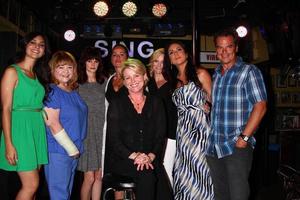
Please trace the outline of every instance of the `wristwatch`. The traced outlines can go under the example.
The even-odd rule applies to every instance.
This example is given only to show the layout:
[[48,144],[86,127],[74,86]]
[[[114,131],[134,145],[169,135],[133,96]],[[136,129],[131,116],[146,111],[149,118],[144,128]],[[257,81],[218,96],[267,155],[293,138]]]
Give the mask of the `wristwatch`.
[[247,136],[242,134],[240,134],[240,136],[245,142],[249,142],[247,141],[249,140],[251,136]]

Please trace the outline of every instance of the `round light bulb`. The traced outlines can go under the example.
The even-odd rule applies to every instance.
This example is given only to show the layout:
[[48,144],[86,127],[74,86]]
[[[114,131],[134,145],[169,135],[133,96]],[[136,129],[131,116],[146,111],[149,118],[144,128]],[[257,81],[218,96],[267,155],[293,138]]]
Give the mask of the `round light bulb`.
[[122,7],[122,11],[125,16],[130,17],[134,16],[137,12],[137,6],[134,2],[130,1],[126,2]]
[[66,32],[65,30],[64,36],[65,40],[69,41],[69,42],[73,41],[76,37],[76,33],[72,30],[67,30]]
[[93,8],[94,12],[97,16],[103,17],[107,15],[109,11],[109,8],[106,2],[102,1],[99,1],[96,3],[95,4]]
[[153,15],[157,17],[161,17],[165,16],[167,12],[167,8],[165,4],[161,3],[157,3],[153,5],[152,10]]
[[246,27],[243,26],[239,26],[236,30],[236,31],[238,35],[238,36],[242,38],[246,36],[248,32]]

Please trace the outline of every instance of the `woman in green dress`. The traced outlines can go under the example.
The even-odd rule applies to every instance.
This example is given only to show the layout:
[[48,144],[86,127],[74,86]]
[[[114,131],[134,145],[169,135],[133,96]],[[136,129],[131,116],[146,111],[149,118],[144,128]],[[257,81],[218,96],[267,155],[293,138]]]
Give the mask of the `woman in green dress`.
[[41,84],[36,74],[36,67],[46,67],[47,56],[49,52],[48,43],[45,36],[40,33],[32,32],[25,36],[23,40],[22,52],[16,60],[16,64],[9,66],[5,71],[1,81],[2,122],[3,130],[1,137],[0,152],[0,168],[9,171],[16,171],[20,179],[22,186],[15,198],[24,200],[34,199],[35,193],[39,184],[39,166],[48,162],[45,128],[42,111],[45,89]]

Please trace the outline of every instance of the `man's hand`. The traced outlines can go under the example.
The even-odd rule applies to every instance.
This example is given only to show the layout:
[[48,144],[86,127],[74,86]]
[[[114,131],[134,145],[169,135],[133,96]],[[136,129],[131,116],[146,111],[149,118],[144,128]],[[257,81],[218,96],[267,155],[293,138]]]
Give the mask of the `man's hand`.
[[247,142],[242,139],[243,138],[239,136],[237,142],[236,143],[236,147],[239,148],[246,148],[247,146]]

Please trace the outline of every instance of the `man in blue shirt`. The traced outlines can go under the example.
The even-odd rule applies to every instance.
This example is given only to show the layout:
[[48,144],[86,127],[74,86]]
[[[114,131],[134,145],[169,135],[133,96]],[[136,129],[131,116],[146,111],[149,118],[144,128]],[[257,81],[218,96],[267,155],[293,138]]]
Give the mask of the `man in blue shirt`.
[[253,135],[260,123],[266,111],[266,106],[267,96],[263,78],[259,69],[254,65],[245,63],[237,54],[238,49],[236,33],[232,30],[225,30],[216,34],[214,39],[217,56],[221,64],[217,67],[213,76],[211,123],[211,134],[209,140],[209,145],[207,151],[207,161],[209,165],[214,186],[215,200],[247,200],[250,193],[248,178],[252,163],[253,150],[255,143]]

